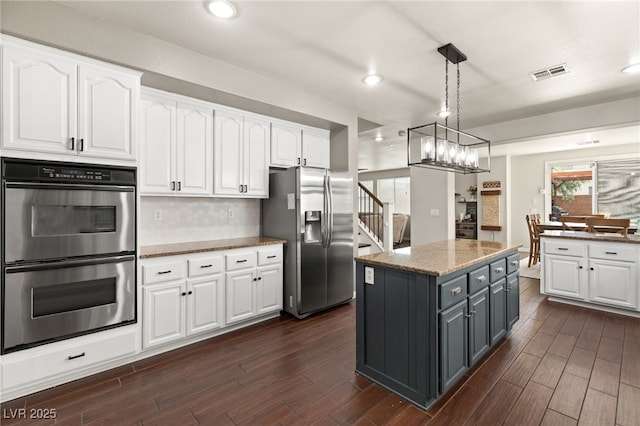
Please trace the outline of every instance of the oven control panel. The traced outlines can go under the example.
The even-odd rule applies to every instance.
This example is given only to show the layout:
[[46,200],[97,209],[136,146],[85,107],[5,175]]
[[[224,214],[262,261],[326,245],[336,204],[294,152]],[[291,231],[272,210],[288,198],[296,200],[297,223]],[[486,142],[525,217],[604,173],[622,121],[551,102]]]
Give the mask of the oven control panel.
[[51,179],[65,179],[79,181],[111,181],[111,173],[109,170],[91,169],[85,169],[62,167],[41,166],[39,173],[39,177],[44,180]]

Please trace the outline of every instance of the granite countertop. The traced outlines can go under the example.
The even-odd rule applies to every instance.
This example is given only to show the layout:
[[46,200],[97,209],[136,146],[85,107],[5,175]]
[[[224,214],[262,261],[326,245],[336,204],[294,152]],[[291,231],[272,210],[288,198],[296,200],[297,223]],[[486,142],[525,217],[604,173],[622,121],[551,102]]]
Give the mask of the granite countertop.
[[140,259],[187,254],[240,248],[274,244],[285,244],[286,240],[267,237],[247,237],[241,238],[215,240],[181,243],[141,246],[139,254]]
[[547,230],[540,234],[540,237],[553,238],[558,238],[582,240],[615,242],[626,243],[640,244],[640,235],[636,234],[628,235],[626,237],[620,234],[612,233],[592,233],[581,231],[571,231]]
[[518,248],[522,244],[516,244],[486,241],[463,239],[456,239],[397,249],[390,253],[378,253],[355,257],[356,261],[364,263],[437,276],[442,276],[456,271]]

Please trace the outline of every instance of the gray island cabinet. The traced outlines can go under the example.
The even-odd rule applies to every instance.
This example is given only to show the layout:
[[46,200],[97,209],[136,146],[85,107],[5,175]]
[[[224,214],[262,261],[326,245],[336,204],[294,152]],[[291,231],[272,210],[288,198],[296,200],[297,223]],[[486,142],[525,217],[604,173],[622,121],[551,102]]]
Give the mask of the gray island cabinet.
[[366,377],[407,399],[423,409],[429,408],[479,360],[508,333],[519,317],[519,257],[516,245],[495,242],[458,239],[399,249],[391,253],[381,253],[356,257],[356,371]]

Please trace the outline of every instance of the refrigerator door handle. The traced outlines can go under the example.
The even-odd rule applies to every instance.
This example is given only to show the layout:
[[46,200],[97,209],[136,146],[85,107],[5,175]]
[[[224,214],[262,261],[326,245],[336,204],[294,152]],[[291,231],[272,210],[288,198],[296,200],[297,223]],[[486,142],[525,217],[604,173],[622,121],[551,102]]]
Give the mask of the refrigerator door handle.
[[327,176],[324,176],[323,181],[323,215],[321,223],[321,227],[322,245],[323,248],[327,248],[327,236],[329,215],[328,206],[328,187]]
[[328,201],[327,220],[328,224],[327,231],[327,248],[331,246],[333,233],[333,214],[334,216],[333,207],[333,196],[331,184],[331,177],[327,175],[326,180],[327,184],[327,188],[326,193]]

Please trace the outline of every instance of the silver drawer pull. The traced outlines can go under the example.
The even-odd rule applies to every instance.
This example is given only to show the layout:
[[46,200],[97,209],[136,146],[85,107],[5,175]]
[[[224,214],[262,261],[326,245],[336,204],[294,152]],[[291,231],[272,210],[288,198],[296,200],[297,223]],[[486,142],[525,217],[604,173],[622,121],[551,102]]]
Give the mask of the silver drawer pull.
[[557,249],[563,251],[567,251],[569,250],[568,248],[560,247]]
[[276,255],[270,255],[266,257],[268,258],[266,259],[270,259],[275,258],[278,256]]
[[209,268],[213,266],[212,264],[207,264],[209,265],[201,265],[200,268]]
[[504,268],[502,267],[497,267],[499,268],[495,268],[494,271],[497,273],[502,273],[504,272]]
[[484,275],[482,275],[477,277],[477,282],[482,282],[486,281],[486,276]]
[[81,354],[70,356],[68,356],[68,360],[72,360],[83,357],[85,356],[85,352],[82,352]]
[[619,253],[615,252],[606,251],[605,254],[616,255]]
[[453,296],[457,295],[461,293],[461,287],[457,287],[451,290],[450,289],[451,296]]
[[237,260],[236,263],[243,263],[248,261],[245,259],[241,259],[243,260]]
[[172,272],[171,270],[167,270],[165,271],[160,271],[156,273],[160,275],[167,274],[168,274]]

